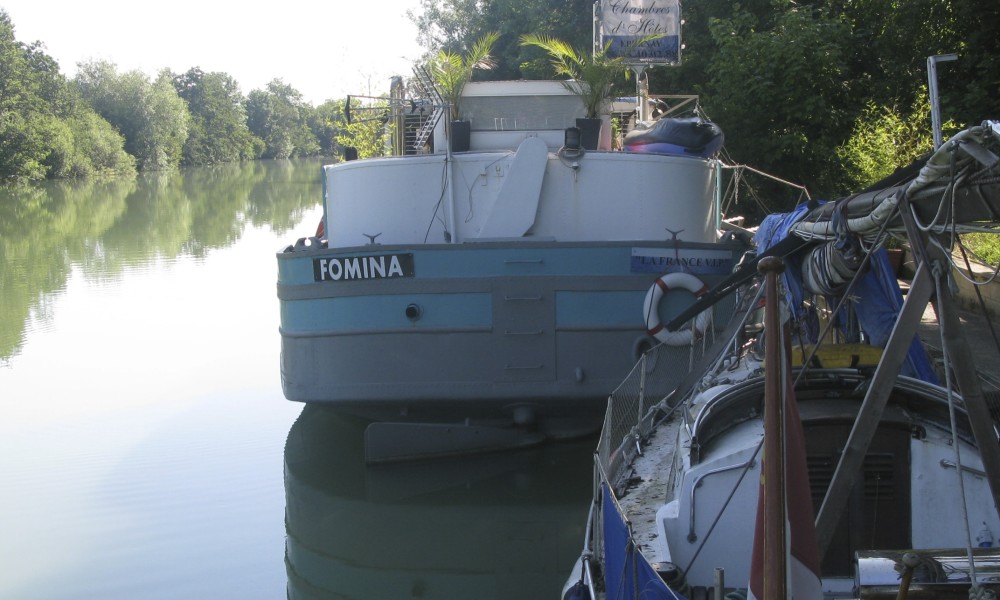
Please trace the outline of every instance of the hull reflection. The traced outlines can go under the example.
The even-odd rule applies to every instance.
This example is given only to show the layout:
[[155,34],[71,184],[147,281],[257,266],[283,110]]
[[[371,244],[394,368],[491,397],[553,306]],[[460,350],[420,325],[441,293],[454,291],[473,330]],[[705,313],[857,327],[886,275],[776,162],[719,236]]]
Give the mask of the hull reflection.
[[588,439],[517,452],[368,467],[364,466],[362,438],[365,424],[322,406],[306,406],[289,433],[285,451],[286,525],[286,564],[289,599],[372,598],[550,598],[558,595],[566,570],[577,556],[590,493],[593,440]]

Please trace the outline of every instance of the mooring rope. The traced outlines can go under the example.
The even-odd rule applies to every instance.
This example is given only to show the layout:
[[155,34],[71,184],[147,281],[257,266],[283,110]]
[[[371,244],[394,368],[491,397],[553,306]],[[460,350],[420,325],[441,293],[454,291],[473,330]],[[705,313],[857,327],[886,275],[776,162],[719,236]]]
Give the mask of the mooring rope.
[[[959,487],[961,503],[961,511],[965,527],[967,558],[969,565],[969,573],[971,585],[970,596],[979,588],[975,570],[975,564],[972,547],[972,538],[970,529],[961,455],[960,442],[957,429],[956,414],[954,393],[952,388],[950,360],[947,343],[945,345],[946,333],[946,319],[939,319],[939,330],[943,353],[945,384],[948,401],[952,440],[957,474],[959,479]],[[940,261],[934,261],[932,268],[932,273],[935,283],[937,297],[940,298],[942,293],[941,279],[944,273]]]

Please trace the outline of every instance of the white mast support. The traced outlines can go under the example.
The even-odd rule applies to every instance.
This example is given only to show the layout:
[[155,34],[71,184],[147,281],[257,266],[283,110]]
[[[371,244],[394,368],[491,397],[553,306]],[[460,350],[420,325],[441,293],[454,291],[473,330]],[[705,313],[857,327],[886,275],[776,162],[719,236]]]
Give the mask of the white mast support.
[[943,142],[942,138],[940,108],[937,77],[937,63],[957,60],[958,56],[953,54],[936,55],[927,57],[927,61],[929,92],[931,108],[931,116],[934,148],[935,150],[941,146]]

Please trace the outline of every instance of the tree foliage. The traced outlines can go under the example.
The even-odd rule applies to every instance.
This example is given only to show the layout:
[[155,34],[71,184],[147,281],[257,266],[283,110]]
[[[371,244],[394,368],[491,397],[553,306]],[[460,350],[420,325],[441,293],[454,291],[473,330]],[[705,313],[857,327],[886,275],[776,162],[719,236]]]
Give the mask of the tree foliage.
[[253,159],[260,155],[264,143],[252,134],[247,125],[245,102],[237,82],[229,75],[219,72],[205,73],[197,66],[183,74],[172,77],[172,83],[179,96],[184,99],[191,117],[188,134],[182,149],[183,164],[202,165]]
[[592,33],[592,0],[421,0],[419,12],[409,10],[408,15],[418,28],[418,41],[428,52],[428,59],[441,50],[459,55],[465,54],[472,50],[472,44],[492,32],[499,34],[490,53],[496,64],[494,68],[481,74],[483,79],[496,80],[509,80],[525,78],[538,78],[551,71],[548,59],[520,44],[521,35],[531,33],[545,35],[565,40],[582,47],[589,47]]
[[284,158],[313,155],[319,152],[319,143],[309,126],[309,121],[312,107],[303,100],[301,93],[278,78],[268,83],[265,89],[255,89],[248,94],[247,109],[249,130],[263,142],[264,147],[262,156],[266,158]]
[[887,177],[897,169],[908,165],[933,149],[932,133],[929,120],[924,117],[931,111],[926,87],[909,110],[901,111],[893,107],[885,107],[869,102],[861,116],[855,121],[853,130],[847,141],[836,150],[837,157],[845,168],[845,176],[853,189],[860,189]]
[[[624,56],[608,56],[610,42],[599,50],[575,48],[565,41],[545,35],[526,34],[521,37],[522,45],[538,47],[547,52],[556,75],[567,77],[568,81],[563,81],[563,86],[582,100],[587,118],[600,118],[602,110],[610,98],[616,83],[630,74]],[[639,46],[660,36],[651,36],[634,41],[631,45]]]
[[179,165],[202,165],[247,160],[261,157],[276,158],[335,153],[343,118],[342,111],[335,108],[319,112],[303,100],[300,92],[278,80],[244,98],[237,81],[224,72],[205,72],[196,66],[181,75],[163,69],[153,80],[141,71],[120,72],[114,62],[97,60],[80,63],[74,80],[67,80],[41,43],[23,44],[14,37],[14,26],[6,12],[0,9],[0,183],[135,172],[136,168],[144,170],[171,170]]
[[76,177],[97,174],[133,172],[135,162],[123,151],[123,139],[81,99],[75,89],[59,71],[58,63],[44,52],[44,47],[38,42],[28,45],[16,41],[13,25],[5,12],[0,9],[0,182],[27,181],[51,177]]
[[[849,193],[868,175],[856,172],[860,149],[853,137],[871,129],[873,115],[902,120],[919,139],[907,140],[925,149],[930,143],[928,107],[919,100],[927,84],[927,56],[956,52],[960,60],[939,67],[942,113],[962,127],[1000,114],[1000,44],[995,32],[1000,25],[1000,7],[971,0],[811,0],[796,2],[789,0],[709,0],[684,5],[684,65],[675,69],[653,69],[649,87],[662,93],[699,93],[704,109],[726,131],[727,149],[733,159],[810,186],[814,194],[832,196]],[[902,157],[897,150],[882,149],[884,156]],[[883,134],[897,125],[882,123]]]
[[458,120],[463,118],[460,106],[462,94],[466,84],[471,80],[475,71],[492,69],[496,64],[490,53],[499,36],[498,32],[488,32],[476,40],[468,52],[464,54],[453,53],[442,48],[428,63],[428,70],[445,102],[450,106],[450,120]]
[[363,104],[361,99],[351,98],[351,114],[363,116],[352,118],[350,123],[345,124],[337,134],[336,141],[340,147],[352,147],[358,150],[358,158],[366,158],[384,156],[392,138],[394,123],[389,117],[390,111],[388,99],[382,100],[374,100]]
[[845,38],[848,30],[842,19],[807,7],[775,14],[773,23],[765,26],[760,18],[742,9],[727,19],[714,19],[709,26],[717,51],[709,68],[711,94],[705,103],[711,117],[719,122],[726,132],[727,148],[732,155],[765,170],[780,169],[814,185],[824,185],[835,164],[834,155],[847,114],[844,109],[848,94],[844,83],[845,55],[837,40]]
[[[698,94],[703,110],[726,131],[726,149],[732,160],[756,166],[781,177],[808,185],[816,196],[848,194],[858,182],[870,176],[855,161],[876,151],[856,138],[877,125],[888,144],[893,117],[909,125],[929,122],[926,106],[919,101],[927,80],[926,57],[957,52],[958,61],[939,64],[942,115],[963,127],[1000,114],[1000,4],[971,0],[703,0],[683,3],[682,62],[679,66],[647,69],[650,92],[657,94]],[[592,40],[591,0],[420,0],[423,13],[409,15],[421,31],[420,42],[431,52],[443,47],[457,52],[488,30],[501,33],[492,53],[498,66],[486,74],[491,79],[541,78],[553,76],[547,58],[517,45],[516,40],[523,34],[540,34],[564,40],[574,47],[588,48]],[[927,126],[911,129],[916,147],[926,147],[930,140]],[[880,160],[902,160],[904,155],[885,148]]]
[[340,151],[340,146],[337,139],[346,123],[346,117],[344,113],[345,100],[328,100],[309,113],[308,126],[319,143],[321,156],[336,156]]
[[182,148],[187,137],[190,117],[186,104],[173,87],[171,74],[164,70],[153,82],[139,69],[119,74],[115,63],[99,60],[79,64],[75,81],[82,95],[98,113],[113,125],[125,137],[125,150],[135,158],[141,168],[149,170],[170,169],[179,166],[182,154]]

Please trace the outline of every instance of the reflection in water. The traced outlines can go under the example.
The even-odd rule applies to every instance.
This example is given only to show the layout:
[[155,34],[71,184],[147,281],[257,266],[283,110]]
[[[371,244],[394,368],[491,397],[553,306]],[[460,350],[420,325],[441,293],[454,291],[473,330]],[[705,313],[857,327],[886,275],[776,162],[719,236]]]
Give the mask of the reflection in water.
[[362,454],[363,423],[338,414],[327,407],[307,406],[289,432],[285,453],[287,595],[290,599],[465,598],[557,598],[582,543],[591,479],[591,439],[522,451],[424,462],[365,467]]
[[29,320],[47,321],[53,295],[61,292],[74,269],[92,281],[116,281],[126,269],[146,267],[182,256],[202,257],[212,249],[227,247],[239,239],[247,224],[258,226],[269,224],[272,231],[283,234],[302,218],[304,211],[320,202],[320,159],[288,161],[257,161],[167,172],[151,172],[127,179],[46,182],[42,185],[0,189],[0,362],[19,353]]

